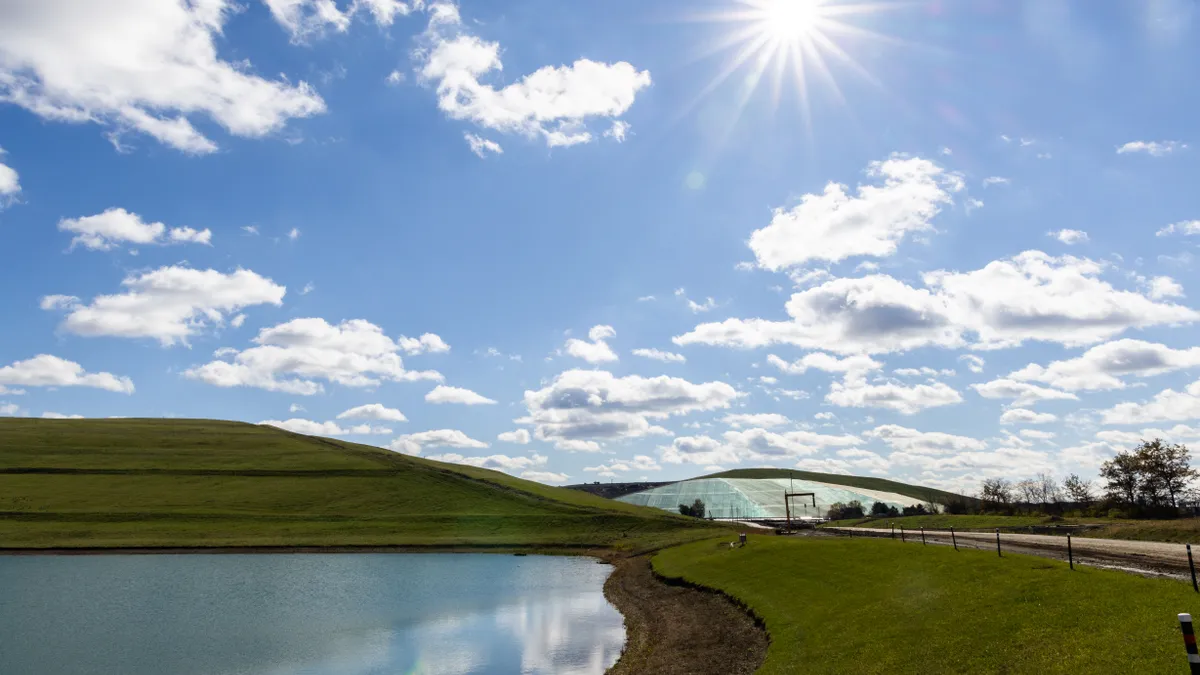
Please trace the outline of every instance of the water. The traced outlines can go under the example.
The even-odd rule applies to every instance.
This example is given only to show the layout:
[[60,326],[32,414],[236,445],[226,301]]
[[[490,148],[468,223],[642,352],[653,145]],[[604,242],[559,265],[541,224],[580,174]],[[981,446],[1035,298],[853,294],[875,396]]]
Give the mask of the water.
[[0,673],[17,675],[101,673],[127,675],[251,674],[560,673],[601,673],[617,660],[625,639],[622,617],[603,597],[602,586],[612,568],[586,558],[456,554],[266,554],[258,555],[44,556],[0,557]]

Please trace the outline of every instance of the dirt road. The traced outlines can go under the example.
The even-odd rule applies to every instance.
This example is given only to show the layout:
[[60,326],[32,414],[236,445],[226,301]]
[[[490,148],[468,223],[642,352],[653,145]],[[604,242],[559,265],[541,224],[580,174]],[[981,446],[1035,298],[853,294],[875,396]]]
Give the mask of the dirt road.
[[[1072,537],[1071,544],[1076,564],[1081,564],[1120,569],[1145,574],[1183,578],[1189,576],[1188,557],[1185,545],[1170,543]],[[1067,538],[1063,536],[1000,533],[1001,550],[1067,560]],[[996,534],[992,532],[955,532],[954,537],[959,547],[992,550],[996,550]],[[872,528],[820,528],[821,532],[834,532],[841,536],[892,537],[892,529]],[[925,539],[929,544],[952,545],[951,532],[940,530],[925,530]],[[921,531],[903,531],[903,538],[910,543],[921,544]],[[901,540],[901,529],[894,532],[895,539]],[[1194,553],[1200,557],[1200,549]]]

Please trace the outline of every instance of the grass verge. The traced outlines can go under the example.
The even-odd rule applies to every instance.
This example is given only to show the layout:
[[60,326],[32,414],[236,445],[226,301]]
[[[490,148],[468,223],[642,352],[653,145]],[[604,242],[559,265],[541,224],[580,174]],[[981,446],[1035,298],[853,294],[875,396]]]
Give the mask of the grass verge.
[[822,527],[845,527],[888,528],[890,522],[907,530],[954,528],[961,531],[977,530],[990,531],[998,528],[1004,531],[1024,531],[1032,528],[1038,533],[1054,534],[1053,526],[1065,526],[1086,525],[1090,527],[1076,534],[1084,537],[1179,543],[1200,543],[1200,518],[1183,518],[1172,520],[1132,520],[1101,518],[1064,518],[1054,519],[1044,516],[958,515],[933,515],[870,519],[852,519],[827,522]]
[[1200,612],[1200,598],[1186,584],[1091,568],[1069,571],[1064,563],[1020,555],[993,556],[988,553],[906,545],[891,540],[751,537],[748,547],[731,550],[724,541],[695,542],[659,552],[652,560],[657,573],[724,591],[748,606],[765,621],[771,642],[761,673],[969,673],[1142,673],[1179,672],[1185,660],[1176,620],[1177,612]]

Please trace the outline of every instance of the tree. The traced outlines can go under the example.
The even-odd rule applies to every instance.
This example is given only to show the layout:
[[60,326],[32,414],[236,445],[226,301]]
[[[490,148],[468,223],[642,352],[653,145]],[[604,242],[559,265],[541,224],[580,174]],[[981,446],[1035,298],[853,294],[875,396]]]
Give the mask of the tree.
[[1053,476],[1043,472],[1036,475],[1035,480],[1038,484],[1037,491],[1038,502],[1045,507],[1055,504],[1061,500],[1061,491],[1057,482]]
[[1178,496],[1184,493],[1198,474],[1190,465],[1190,453],[1186,446],[1175,444],[1169,445],[1162,442],[1158,437],[1150,441],[1144,441],[1134,452],[1141,470],[1143,490],[1152,502],[1157,503],[1168,500],[1173,508],[1178,507]]
[[681,515],[690,516],[698,518],[704,518],[706,509],[704,503],[701,499],[697,498],[691,506],[683,504],[679,504],[679,511]]
[[1002,478],[984,479],[981,488],[981,501],[995,505],[1008,504],[1012,499],[1012,486],[1010,482]]
[[1014,489],[1018,501],[1025,504],[1034,504],[1039,502],[1040,483],[1033,479],[1024,479],[1017,482]]
[[864,507],[860,501],[854,500],[847,504],[839,502],[831,505],[827,513],[827,517],[831,520],[852,519],[864,518],[865,512]]
[[1092,503],[1093,497],[1091,490],[1092,486],[1090,481],[1086,481],[1082,479],[1076,474],[1070,474],[1063,482],[1063,488],[1069,500],[1081,504],[1086,507]]
[[871,516],[884,516],[888,515],[889,508],[887,504],[877,500],[872,506],[871,511]]
[[1142,483],[1141,469],[1140,462],[1135,454],[1127,452],[1121,452],[1101,465],[1100,475],[1106,482],[1105,489],[1107,494],[1111,499],[1131,505],[1137,504],[1139,491]]

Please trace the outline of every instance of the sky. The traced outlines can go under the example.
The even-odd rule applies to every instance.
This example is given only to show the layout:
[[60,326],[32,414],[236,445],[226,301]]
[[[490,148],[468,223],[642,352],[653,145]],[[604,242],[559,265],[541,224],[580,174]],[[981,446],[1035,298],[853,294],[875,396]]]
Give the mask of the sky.
[[243,420],[500,470],[547,483],[680,479],[724,469],[771,466],[879,476],[973,493],[984,478],[1076,473],[1092,479],[1102,461],[1146,438],[1200,443],[1197,277],[1200,77],[1200,8],[1194,0],[878,0],[529,1],[265,0],[9,0],[0,9],[0,413],[8,416],[175,417]]

